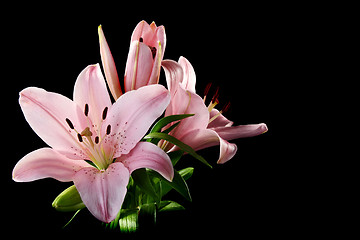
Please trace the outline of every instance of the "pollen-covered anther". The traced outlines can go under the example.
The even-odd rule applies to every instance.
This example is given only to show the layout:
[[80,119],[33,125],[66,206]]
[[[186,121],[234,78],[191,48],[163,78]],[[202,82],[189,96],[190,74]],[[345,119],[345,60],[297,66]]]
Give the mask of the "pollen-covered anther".
[[89,108],[88,104],[85,104],[84,113],[87,118],[89,112]]
[[109,124],[106,129],[106,133],[108,136],[111,132],[111,125]]
[[74,129],[74,127],[71,121],[69,121],[71,120],[67,118],[65,119],[67,123],[71,129]]
[[108,107],[105,107],[102,114],[102,119],[105,120],[107,115],[108,109]]

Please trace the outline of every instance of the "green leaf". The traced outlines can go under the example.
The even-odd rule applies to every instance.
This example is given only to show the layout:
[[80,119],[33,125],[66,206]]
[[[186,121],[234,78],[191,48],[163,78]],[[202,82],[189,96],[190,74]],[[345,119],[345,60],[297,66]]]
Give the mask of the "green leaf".
[[168,155],[170,158],[173,165],[174,167],[178,161],[179,161],[182,156],[184,152],[185,151],[179,150],[178,151],[170,152],[169,151]]
[[72,185],[57,196],[53,202],[52,205],[57,211],[68,212],[73,211],[77,211],[83,208],[85,208],[85,206],[75,186],[76,185]]
[[[194,169],[195,168],[190,167],[188,168],[186,168],[179,171],[174,170],[174,177],[173,182],[171,183],[165,180],[165,182],[162,187],[162,196],[166,195],[170,190],[174,188],[177,191],[182,195],[188,200],[191,201],[191,196],[186,182],[184,181],[187,180],[192,176]],[[182,179],[179,179],[179,178],[175,172],[179,174],[180,175]],[[175,179],[175,175],[177,178]],[[174,178],[175,180],[175,182],[174,183]]]
[[182,150],[188,153],[195,158],[211,168],[213,167],[203,158],[203,157],[196,153],[196,152],[193,148],[174,137],[165,133],[152,132],[145,136],[144,139],[149,139],[153,138],[162,139],[168,141],[177,146]]
[[140,206],[139,217],[141,217],[143,219],[152,219],[155,224],[156,222],[156,211],[157,211],[155,203],[147,203]]
[[70,224],[75,217],[80,211],[82,209],[78,209],[80,210],[77,210],[73,216],[67,223],[67,225],[66,223],[63,227],[63,229]]
[[153,171],[152,174],[154,174],[159,178],[162,180],[162,196],[163,196],[168,193],[171,189],[175,189],[178,192],[186,199],[191,202],[192,200],[190,194],[189,189],[185,181],[181,175],[180,176],[179,172],[174,169],[174,177],[172,181],[173,182],[170,182],[168,181],[159,174],[158,173]]
[[141,190],[152,197],[156,202],[160,202],[160,197],[155,190],[153,185],[152,184],[150,179],[148,173],[145,168],[141,168],[143,169],[139,169],[135,170],[132,174],[132,177],[136,185],[137,184],[140,188]]
[[158,121],[153,127],[149,133],[158,132],[164,127],[168,124],[172,122],[181,120],[195,115],[196,114],[181,114],[179,115],[171,115],[163,118]]
[[126,232],[130,233],[131,232],[135,232],[138,228],[139,224],[138,223],[138,209],[121,209],[120,214],[119,225],[121,233],[122,232]]
[[176,202],[172,201],[161,201],[159,209],[159,212],[176,211],[181,210],[185,210],[185,208],[183,206]]
[[195,168],[189,167],[181,170],[179,170],[179,174],[183,177],[184,180],[187,180],[193,175],[194,169]]

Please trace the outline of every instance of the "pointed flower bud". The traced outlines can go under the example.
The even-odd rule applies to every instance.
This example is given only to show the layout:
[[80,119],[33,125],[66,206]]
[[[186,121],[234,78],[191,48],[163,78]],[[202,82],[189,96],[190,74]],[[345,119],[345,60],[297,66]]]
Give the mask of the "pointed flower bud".
[[57,196],[53,202],[52,205],[57,211],[68,212],[72,211],[76,211],[80,209],[85,208],[85,206],[75,186],[76,185],[72,185]]
[[114,60],[109,47],[105,38],[102,28],[101,24],[98,28],[99,41],[100,47],[100,52],[102,63],[104,70],[107,83],[114,99],[117,100],[122,94],[122,93],[118,76]]
[[126,66],[124,79],[125,87],[125,92],[127,91],[134,90],[146,85],[157,84],[159,80],[161,64],[165,49],[166,41],[165,28],[162,26],[157,27],[154,22],[149,25],[146,21],[141,21],[134,30],[131,38],[130,47]]

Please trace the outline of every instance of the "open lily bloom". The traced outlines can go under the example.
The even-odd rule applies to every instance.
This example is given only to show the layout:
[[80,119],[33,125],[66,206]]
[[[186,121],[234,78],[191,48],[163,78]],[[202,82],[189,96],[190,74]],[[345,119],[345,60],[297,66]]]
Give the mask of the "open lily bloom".
[[[194,69],[186,58],[180,57],[179,61],[165,60],[161,63],[165,71],[168,88],[170,91],[172,99],[166,111],[166,116],[177,114],[195,114],[194,116],[183,120],[170,134],[193,148],[193,149],[198,150],[217,145],[220,145],[220,154],[217,163],[224,163],[231,159],[235,154],[237,150],[237,145],[227,142],[232,139],[256,136],[267,131],[267,127],[265,123],[234,126],[232,122],[225,118],[222,113],[214,108],[216,104],[213,100],[207,108],[202,97],[196,94],[195,89],[196,77]],[[169,152],[177,148],[168,143],[161,142],[159,145]]]
[[[124,86],[125,92],[137,89],[144,86],[158,83],[160,74],[161,66],[166,44],[166,39],[165,28],[162,26],[157,27],[154,21],[150,25],[145,21],[140,21],[132,33],[124,78]],[[114,61],[109,47],[106,40],[101,26],[99,26],[99,31],[100,52],[106,79],[110,89],[115,99],[117,99],[121,94],[121,90],[118,76]]]
[[81,72],[75,83],[73,101],[59,94],[34,87],[27,88],[20,92],[19,102],[25,117],[31,127],[50,148],[42,148],[29,153],[18,162],[13,171],[13,180],[20,182],[26,182],[49,177],[65,182],[73,181],[79,193],[84,204],[95,217],[104,222],[111,222],[116,216],[120,210],[126,193],[130,174],[136,169],[143,168],[149,168],[158,172],[169,181],[173,178],[174,172],[171,161],[166,153],[155,145],[147,142],[139,142],[152,124],[164,111],[168,105],[170,100],[169,92],[161,85],[146,86],[124,94],[112,105],[99,65],[90,65]]

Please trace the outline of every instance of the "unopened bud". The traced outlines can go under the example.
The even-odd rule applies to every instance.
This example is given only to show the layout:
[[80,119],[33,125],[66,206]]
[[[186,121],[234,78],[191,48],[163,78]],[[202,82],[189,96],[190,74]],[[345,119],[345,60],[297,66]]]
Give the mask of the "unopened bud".
[[78,192],[75,186],[76,185],[72,185],[57,196],[53,202],[52,205],[57,211],[67,212],[76,211],[85,207],[84,203],[83,203],[79,193]]

